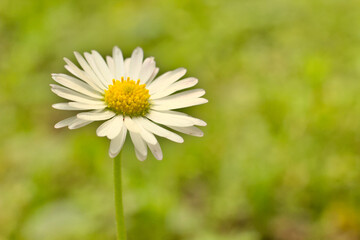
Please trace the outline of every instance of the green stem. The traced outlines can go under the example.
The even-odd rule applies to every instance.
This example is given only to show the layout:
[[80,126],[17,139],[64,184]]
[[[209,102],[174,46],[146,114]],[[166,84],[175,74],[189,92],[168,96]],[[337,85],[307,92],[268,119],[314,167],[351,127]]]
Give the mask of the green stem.
[[114,182],[115,202],[116,220],[117,226],[118,240],[126,240],[126,231],[125,227],[123,210],[122,191],[122,186],[121,165],[121,153],[119,153],[119,155],[113,159],[114,163]]

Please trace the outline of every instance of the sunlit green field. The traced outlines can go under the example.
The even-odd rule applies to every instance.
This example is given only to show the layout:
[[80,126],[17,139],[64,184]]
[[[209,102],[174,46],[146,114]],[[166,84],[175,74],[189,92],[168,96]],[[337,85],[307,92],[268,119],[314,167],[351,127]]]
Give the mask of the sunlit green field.
[[206,121],[204,138],[184,136],[185,142],[181,144],[159,139],[165,156],[163,161],[157,161],[152,156],[144,162],[137,161],[132,145],[128,139],[123,151],[124,207],[129,240],[359,240],[360,234],[360,5],[358,0],[201,0],[144,0],[140,1],[52,0],[23,1],[19,0],[0,0],[0,240],[96,240],[115,239],[116,233],[114,218],[112,162],[108,155],[109,140],[95,136],[98,122],[77,130],[53,129],[55,123],[72,114],[52,109],[51,105],[62,100],[50,91],[51,73],[65,73],[63,56],[75,61],[73,51],[85,52],[96,48],[102,55],[110,55],[114,45],[118,45],[128,58],[135,47],[142,46],[146,57],[154,56],[161,73],[180,67],[188,68],[187,75],[199,78],[198,87],[205,89],[209,103],[183,110]]

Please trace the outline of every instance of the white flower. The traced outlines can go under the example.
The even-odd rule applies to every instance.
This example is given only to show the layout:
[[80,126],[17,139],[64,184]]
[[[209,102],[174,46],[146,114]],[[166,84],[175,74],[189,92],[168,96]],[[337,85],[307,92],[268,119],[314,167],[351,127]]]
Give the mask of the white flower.
[[72,102],[52,104],[54,109],[65,110],[83,111],[56,124],[55,128],[67,127],[73,129],[82,127],[94,121],[106,121],[97,128],[96,134],[101,137],[105,136],[110,139],[109,155],[113,158],[118,155],[125,141],[128,130],[135,149],[136,156],[140,160],[146,160],[148,147],[157,160],[161,160],[163,156],[159,143],[154,134],[179,143],[183,143],[183,138],[177,134],[159,125],[160,124],[179,132],[199,137],[203,135],[202,131],[194,125],[205,126],[206,122],[174,110],[206,103],[207,99],[201,98],[206,92],[202,89],[196,89],[179,92],[178,91],[195,86],[199,80],[191,77],[180,80],[186,73],[186,69],[180,68],[167,72],[156,78],[158,71],[153,56],[143,60],[143,50],[138,47],[133,52],[131,58],[123,59],[122,52],[118,47],[113,47],[113,57],[107,56],[105,62],[101,55],[96,51],[89,53],[84,53],[84,57],[76,51],[75,56],[80,65],[82,70],[65,57],[65,68],[76,77],[63,74],[52,74],[52,78],[58,83],[62,85],[50,84],[52,91],[59,96]]

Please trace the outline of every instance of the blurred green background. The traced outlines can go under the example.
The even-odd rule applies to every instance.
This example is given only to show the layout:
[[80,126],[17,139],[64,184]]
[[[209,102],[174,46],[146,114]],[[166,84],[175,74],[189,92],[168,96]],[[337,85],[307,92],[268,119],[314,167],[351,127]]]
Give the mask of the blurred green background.
[[129,240],[318,240],[360,240],[360,124],[360,5],[358,0],[201,0],[145,0],[139,1],[55,0],[27,1],[0,0],[0,240],[92,240],[115,239],[112,174],[112,162],[107,155],[109,140],[95,136],[97,122],[78,130],[54,129],[54,124],[71,114],[52,109],[51,104],[62,101],[50,91],[51,73],[65,73],[63,56],[74,60],[73,51],[85,52],[96,48],[102,55],[110,55],[114,45],[118,45],[128,57],[136,46],[142,46],[146,56],[154,56],[161,73],[179,67],[188,68],[188,75],[199,78],[199,86],[207,91],[208,104],[187,109],[187,112],[208,122],[203,139],[185,136],[185,143],[179,144],[161,139],[164,161],[157,161],[151,156],[145,163],[136,160],[132,145],[127,141],[124,153],[124,201]]

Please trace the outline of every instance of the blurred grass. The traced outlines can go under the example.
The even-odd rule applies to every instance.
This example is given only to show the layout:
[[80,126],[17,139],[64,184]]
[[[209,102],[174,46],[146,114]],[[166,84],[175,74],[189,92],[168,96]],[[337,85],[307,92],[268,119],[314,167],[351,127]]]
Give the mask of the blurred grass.
[[65,72],[62,56],[75,60],[71,52],[95,49],[104,55],[110,54],[114,45],[121,47],[127,57],[136,46],[143,46],[146,56],[154,56],[162,72],[182,66],[188,69],[188,75],[200,78],[199,87],[206,89],[209,103],[186,111],[207,121],[204,138],[185,137],[185,144],[178,144],[161,140],[165,161],[155,161],[152,157],[143,163],[136,160],[130,142],[125,145],[124,180],[126,220],[130,239],[258,240],[262,239],[295,240],[311,239],[350,240],[360,239],[360,166],[359,161],[360,131],[359,127],[360,111],[359,97],[360,85],[360,6],[356,0],[320,0],[306,1],[264,0],[192,1],[188,0],[110,1],[80,0],[23,1],[0,0],[0,240],[56,239],[115,239],[111,160],[107,156],[109,141],[95,136],[96,123],[75,131],[53,129],[54,124],[69,114],[51,109],[51,104],[61,100],[49,91],[50,73]]

